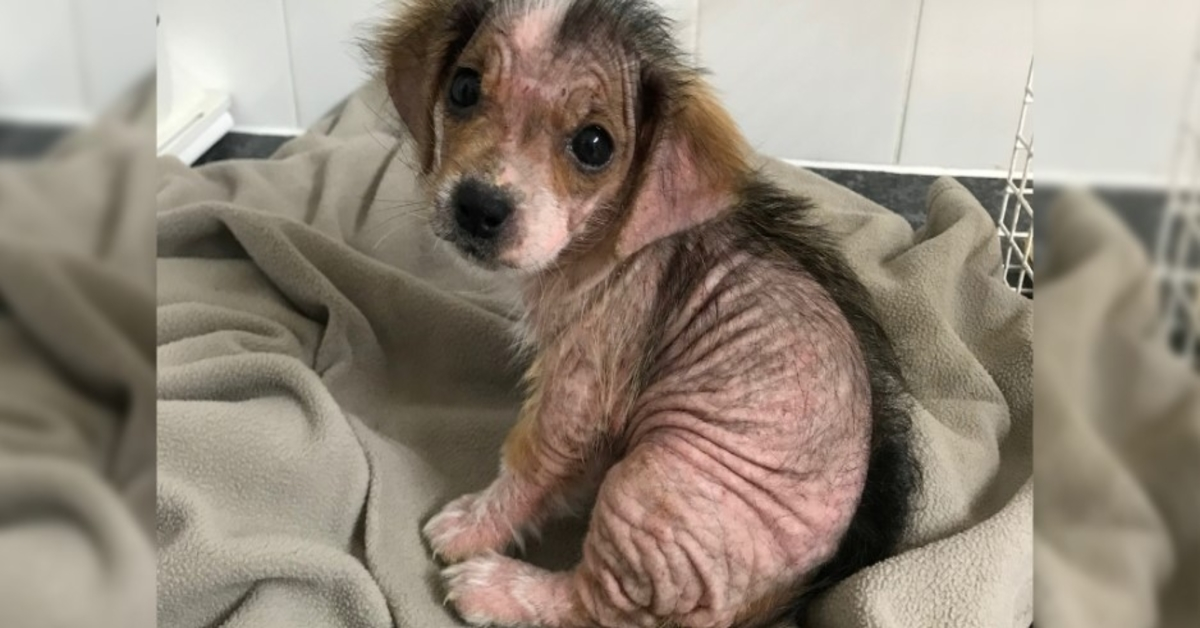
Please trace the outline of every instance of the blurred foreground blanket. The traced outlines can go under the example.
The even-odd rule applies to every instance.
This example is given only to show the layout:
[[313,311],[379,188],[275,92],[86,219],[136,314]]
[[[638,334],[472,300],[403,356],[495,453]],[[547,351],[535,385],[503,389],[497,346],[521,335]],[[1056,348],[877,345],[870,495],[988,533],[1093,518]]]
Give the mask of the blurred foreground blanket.
[[152,536],[155,502],[154,241],[154,105],[152,81],[128,97],[94,125],[72,133],[46,153],[28,161],[0,161],[0,626],[25,628],[87,626],[102,628],[150,628],[154,626],[155,557]]
[[1068,628],[1188,628],[1200,625],[1200,438],[1200,379],[1187,363],[1171,355],[1159,334],[1159,284],[1143,247],[1109,209],[1090,196],[1074,192],[1046,209],[1048,252],[1038,286],[1037,445],[1036,553],[1038,577],[1038,625]]
[[[312,132],[285,145],[272,160],[216,163],[193,171],[169,160],[160,163],[158,254],[159,322],[158,454],[159,621],[161,626],[329,626],[434,628],[458,625],[444,607],[437,572],[417,534],[421,523],[450,498],[485,487],[496,471],[499,446],[517,411],[521,367],[510,354],[511,295],[498,280],[467,271],[424,228],[420,199],[381,89],[371,84]],[[1032,306],[997,278],[998,246],[993,223],[969,193],[950,180],[939,181],[930,192],[928,225],[917,234],[898,216],[808,172],[769,163],[765,166],[782,184],[816,200],[818,216],[844,238],[845,250],[876,298],[918,402],[917,440],[928,486],[903,553],[844,582],[813,607],[810,626],[1027,628],[1032,618]],[[568,548],[579,541],[580,524],[558,526],[534,553],[550,563],[569,564]]]

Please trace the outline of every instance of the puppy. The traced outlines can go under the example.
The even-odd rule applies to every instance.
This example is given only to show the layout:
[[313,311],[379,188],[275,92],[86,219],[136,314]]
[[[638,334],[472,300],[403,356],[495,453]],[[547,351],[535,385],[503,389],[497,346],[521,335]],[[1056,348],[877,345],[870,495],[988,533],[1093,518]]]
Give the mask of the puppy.
[[[910,456],[903,384],[888,340],[873,314],[871,300],[821,228],[807,221],[807,203],[772,186],[751,167],[747,142],[672,40],[669,21],[647,0],[418,0],[382,30],[379,48],[391,99],[413,140],[432,205],[432,230],[478,266],[520,273],[526,312],[520,334],[533,354],[526,403],[503,449],[500,475],[486,490],[451,502],[423,528],[434,553],[454,565],[444,571],[449,598],[465,621],[478,625],[723,627],[763,625],[795,611],[814,594],[888,554],[902,531],[919,473]],[[570,572],[551,573],[502,554],[522,537],[586,501],[594,504],[580,564]]]

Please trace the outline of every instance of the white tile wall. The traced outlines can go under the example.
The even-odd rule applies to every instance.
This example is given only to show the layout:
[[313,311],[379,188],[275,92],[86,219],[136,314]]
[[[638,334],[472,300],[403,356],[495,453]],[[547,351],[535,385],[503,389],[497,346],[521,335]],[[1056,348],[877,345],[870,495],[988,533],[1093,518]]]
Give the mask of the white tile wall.
[[899,164],[914,166],[935,166],[948,163],[960,168],[1006,170],[1023,98],[1023,92],[1033,51],[1033,0],[998,1],[994,0],[924,0],[899,155]]
[[894,161],[921,0],[701,0],[699,20],[699,60],[714,72],[713,80],[753,145],[768,154],[789,158],[886,164]]
[[[1004,165],[1032,44],[1030,20],[1050,33],[1075,32],[1069,41],[1040,37],[1038,121],[1052,121],[1039,127],[1040,170],[1161,173],[1170,157],[1189,48],[1195,41],[1200,5],[1192,0],[1058,0],[1033,6],[1033,0],[658,0],[681,22],[680,38],[714,73],[713,79],[753,144],[768,154],[794,159],[959,168],[993,168]],[[239,129],[258,132],[294,132],[313,123],[366,78],[354,39],[398,0],[156,0],[173,61],[208,87],[230,91]],[[0,0],[0,116],[72,121],[96,110],[151,65],[152,0]],[[145,12],[145,31],[130,26]],[[72,33],[69,37],[48,38],[47,32]]]
[[[1174,154],[1190,60],[1195,53],[1200,22],[1200,3],[1190,0],[1058,0],[1052,3],[1038,2],[1035,20],[1039,53],[1035,87],[1038,95],[1036,107],[1038,172],[1047,173],[1164,177]],[[1071,32],[1070,39],[1051,35]]]
[[148,77],[155,67],[154,26],[154,0],[46,0],[0,0],[0,118],[46,123],[79,123],[107,107],[138,80]]
[[307,127],[316,122],[365,80],[368,74],[364,59],[356,44],[357,38],[369,35],[372,26],[386,11],[389,5],[378,0],[284,0],[288,38],[290,42],[298,121],[300,126]]
[[697,51],[700,5],[708,0],[655,0],[655,2],[664,8],[668,16],[675,21],[677,36],[681,46],[693,54]]
[[84,117],[87,107],[79,62],[78,42],[74,37],[50,38],[45,33],[70,32],[74,18],[71,0],[40,0],[36,2],[21,0],[0,0],[0,116],[38,121],[77,121]]
[[283,0],[157,0],[169,54],[173,63],[193,77],[202,87],[229,92],[232,96],[232,115],[240,128],[260,132],[292,132],[302,126],[297,112],[292,55],[293,47],[306,47],[305,41],[289,41]]
[[90,107],[98,110],[106,108],[136,82],[149,76],[155,70],[155,0],[73,0],[77,15],[78,39],[84,87]]

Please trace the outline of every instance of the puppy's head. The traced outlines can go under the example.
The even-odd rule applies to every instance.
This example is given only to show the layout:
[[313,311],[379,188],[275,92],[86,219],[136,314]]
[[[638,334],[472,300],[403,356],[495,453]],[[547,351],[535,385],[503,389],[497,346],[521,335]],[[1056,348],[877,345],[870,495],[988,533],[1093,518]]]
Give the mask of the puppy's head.
[[481,265],[537,272],[570,257],[597,253],[623,258],[658,239],[713,217],[726,206],[745,167],[744,143],[733,122],[709,94],[672,40],[669,22],[646,0],[419,0],[383,32],[381,51],[390,97],[412,137],[433,204],[435,232]]

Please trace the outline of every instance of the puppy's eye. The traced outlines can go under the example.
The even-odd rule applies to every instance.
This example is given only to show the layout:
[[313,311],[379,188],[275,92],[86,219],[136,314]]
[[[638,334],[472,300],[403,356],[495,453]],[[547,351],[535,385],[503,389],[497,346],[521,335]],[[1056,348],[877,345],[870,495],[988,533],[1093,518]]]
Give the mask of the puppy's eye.
[[448,102],[452,109],[460,113],[464,113],[478,103],[481,95],[481,78],[479,73],[469,68],[459,67],[456,71],[451,81],[448,92]]
[[590,125],[580,130],[571,141],[570,149],[575,158],[588,170],[597,170],[607,165],[612,158],[614,150],[613,140],[606,130],[597,125]]

